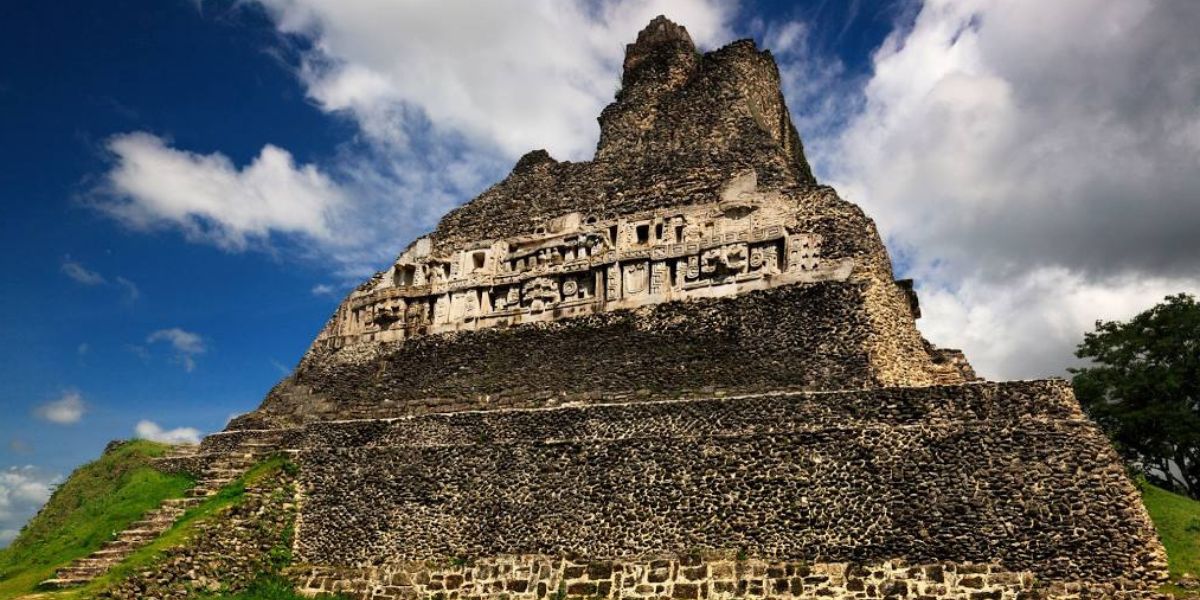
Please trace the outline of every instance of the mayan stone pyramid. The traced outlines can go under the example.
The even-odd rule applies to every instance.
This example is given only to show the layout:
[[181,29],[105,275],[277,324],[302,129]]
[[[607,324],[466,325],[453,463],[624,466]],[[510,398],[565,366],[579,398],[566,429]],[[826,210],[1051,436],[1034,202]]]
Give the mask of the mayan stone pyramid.
[[861,210],[815,180],[780,90],[779,72],[770,54],[746,39],[701,55],[684,28],[660,16],[627,47],[620,91],[600,116],[601,136],[593,161],[561,162],[538,150],[523,156],[504,180],[456,210],[343,301],[295,370],[253,411],[206,440],[192,461],[212,460],[248,445],[286,450],[296,457],[301,485],[295,529],[296,579],[307,592],[336,591],[360,598],[519,599],[549,598],[920,597],[928,598],[1143,597],[1166,576],[1163,552],[1137,494],[1102,434],[1082,413],[1065,381],[979,381],[961,352],[931,347],[914,325],[921,312],[911,282],[895,280],[888,254],[873,223]]

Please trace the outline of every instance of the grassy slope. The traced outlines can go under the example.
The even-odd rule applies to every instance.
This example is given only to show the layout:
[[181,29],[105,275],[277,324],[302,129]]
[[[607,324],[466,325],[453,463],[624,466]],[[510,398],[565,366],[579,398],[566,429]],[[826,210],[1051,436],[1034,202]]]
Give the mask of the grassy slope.
[[164,550],[185,543],[194,532],[197,523],[217,515],[229,507],[241,502],[245,496],[246,486],[260,480],[281,466],[283,460],[275,458],[255,466],[242,476],[224,487],[216,494],[207,498],[204,502],[188,510],[172,527],[150,543],[136,551],[123,562],[89,584],[72,592],[68,597],[87,597],[140,570],[151,565],[162,556]]
[[1169,492],[1148,484],[1143,484],[1143,499],[1168,554],[1169,570],[1173,580],[1186,573],[1200,577],[1200,501],[1195,500]]
[[[85,586],[52,594],[45,596],[57,600],[75,600],[92,597],[115,583],[132,574],[150,567],[163,556],[164,550],[185,543],[196,531],[196,526],[200,523],[219,516],[227,509],[241,502],[245,496],[247,486],[253,485],[283,468],[289,463],[283,457],[273,457],[255,466],[241,477],[227,485],[218,492],[187,512],[169,530],[146,546],[139,549],[124,561],[102,576]],[[264,578],[248,591],[233,595],[215,595],[204,597],[213,600],[308,600],[292,591],[291,585],[276,575],[264,574]]]
[[140,518],[143,513],[159,505],[163,499],[181,496],[192,483],[189,478],[164,474],[148,466],[148,459],[163,454],[168,446],[146,441],[135,441],[120,445],[106,453],[99,459],[76,470],[67,481],[56,490],[44,508],[31,520],[8,548],[0,551],[0,599],[11,598],[31,591],[38,582],[51,576],[56,569],[97,549],[114,534]]

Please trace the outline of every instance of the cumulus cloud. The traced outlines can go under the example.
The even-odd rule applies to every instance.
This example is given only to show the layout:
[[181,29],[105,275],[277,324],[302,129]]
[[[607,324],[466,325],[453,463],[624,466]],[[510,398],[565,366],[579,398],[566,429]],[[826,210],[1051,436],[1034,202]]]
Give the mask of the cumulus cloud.
[[148,420],[140,420],[135,427],[135,433],[137,438],[170,444],[199,444],[201,437],[201,433],[198,429],[190,427],[182,427],[171,429],[165,429],[155,422]]
[[[1200,12],[1180,2],[1068,0],[1051,3],[1021,0],[1007,2],[926,0],[911,25],[897,29],[873,55],[873,72],[848,101],[853,110],[843,126],[814,139],[812,157],[819,175],[877,219],[902,270],[918,280],[924,300],[922,327],[936,344],[963,347],[986,377],[1022,377],[1058,374],[1070,362],[1072,348],[1097,319],[1127,318],[1175,291],[1200,291],[1200,210],[1195,202],[1200,180],[1200,39],[1192,33],[1200,26]],[[804,95],[792,91],[794,109],[804,114]]]
[[57,399],[38,405],[34,410],[35,416],[49,422],[61,425],[68,425],[80,422],[87,409],[81,393],[75,390],[68,390]]
[[143,131],[110,137],[107,146],[114,160],[96,204],[99,209],[134,229],[179,228],[189,239],[211,243],[228,250],[243,250],[255,242],[266,243],[272,234],[294,235],[325,243],[336,242],[331,222],[344,199],[338,186],[313,165],[296,165],[290,153],[269,143],[249,165],[239,168],[221,153],[203,155],[172,148],[160,137]]
[[335,288],[327,284],[316,284],[311,289],[311,294],[315,296],[330,296],[334,295],[336,291]]
[[[254,161],[240,169],[221,153],[202,155],[171,147],[162,138],[142,132],[113,137],[108,144],[114,161],[91,205],[134,230],[177,229],[190,241],[214,245],[230,252],[260,250],[295,259],[317,261],[348,283],[375,271],[409,241],[427,230],[444,212],[472,196],[501,175],[503,161],[468,146],[452,135],[443,138],[421,137],[406,147],[381,148],[371,144],[347,143],[322,171],[314,165],[295,165],[289,152],[268,144]],[[132,300],[141,295],[136,285],[119,277],[116,282]]]
[[312,42],[298,70],[310,96],[325,110],[351,115],[369,137],[406,146],[413,128],[427,122],[436,130],[461,134],[477,144],[491,145],[510,158],[542,146],[561,158],[589,158],[598,134],[595,118],[614,93],[625,46],[653,16],[664,13],[686,26],[696,41],[704,46],[728,40],[729,4],[704,0],[605,0],[597,3],[580,0],[505,0],[482,3],[466,0],[448,0],[431,4],[382,0],[257,0],[271,14],[281,32],[304,37]]
[[0,472],[0,548],[9,544],[17,535],[23,525],[49,498],[53,490],[53,486],[60,481],[60,476],[49,475],[32,466],[23,467],[11,467]]
[[195,357],[206,352],[207,347],[202,336],[196,333],[187,331],[177,327],[154,331],[146,338],[146,342],[150,344],[162,342],[168,344],[173,350],[175,360],[184,367],[187,372],[192,372],[196,366]]

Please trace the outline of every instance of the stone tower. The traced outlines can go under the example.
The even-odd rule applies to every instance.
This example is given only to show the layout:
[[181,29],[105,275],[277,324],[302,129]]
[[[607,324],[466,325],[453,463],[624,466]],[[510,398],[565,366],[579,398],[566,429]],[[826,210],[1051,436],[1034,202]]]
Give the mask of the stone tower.
[[534,150],[519,160],[508,177],[452,213],[344,300],[292,375],[273,389],[260,408],[203,442],[212,457],[246,440],[264,439],[296,453],[303,486],[294,549],[306,566],[295,573],[307,591],[339,591],[363,598],[603,598],[872,597],[1011,598],[1149,594],[1166,573],[1161,546],[1118,459],[1062,381],[987,382],[978,380],[960,352],[931,347],[914,326],[921,312],[910,281],[895,281],[888,254],[870,218],[814,179],[780,90],[779,72],[770,54],[746,39],[701,55],[684,28],[659,16],[627,47],[620,92],[600,116],[601,135],[594,160],[571,164]]

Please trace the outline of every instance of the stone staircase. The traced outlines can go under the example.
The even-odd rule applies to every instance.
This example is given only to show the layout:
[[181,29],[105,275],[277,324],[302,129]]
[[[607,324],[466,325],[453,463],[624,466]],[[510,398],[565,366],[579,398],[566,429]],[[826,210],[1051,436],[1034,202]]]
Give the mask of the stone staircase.
[[[195,485],[186,492],[183,498],[167,499],[158,507],[148,512],[89,556],[78,559],[56,572],[53,578],[43,581],[40,586],[46,588],[63,588],[84,585],[123,561],[138,549],[154,540],[170,528],[189,509],[199,504],[239,477],[275,448],[275,444],[267,441],[244,441],[233,451],[214,455]],[[172,459],[189,457],[198,454],[200,448],[195,445],[180,445],[170,450],[163,458]]]

